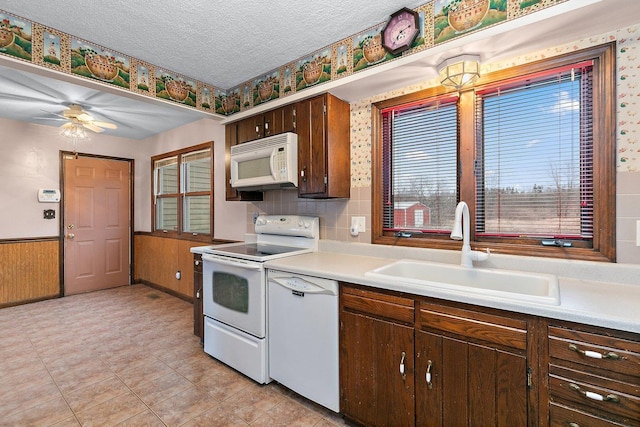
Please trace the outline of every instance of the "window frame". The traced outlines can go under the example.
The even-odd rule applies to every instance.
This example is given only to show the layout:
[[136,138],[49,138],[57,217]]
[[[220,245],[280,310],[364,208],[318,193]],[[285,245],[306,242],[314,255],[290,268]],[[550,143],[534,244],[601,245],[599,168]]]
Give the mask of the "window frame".
[[[213,241],[214,231],[214,205],[213,201],[214,197],[214,152],[213,141],[209,141],[197,145],[160,154],[151,157],[151,234],[161,236],[187,240],[209,242]],[[182,156],[208,149],[209,149],[211,154],[210,159],[211,164],[210,189],[208,192],[183,192],[183,184],[182,179],[183,167]],[[210,233],[196,233],[183,231],[184,225],[184,204],[186,196],[193,196],[195,195],[209,195],[210,201]],[[157,196],[155,190],[156,181],[155,170],[155,163],[161,160],[170,158],[177,157],[177,187],[178,193],[166,194],[162,196]],[[170,198],[177,198],[177,213],[178,219],[177,230],[165,230],[156,228],[156,199],[159,197]]]
[[[471,227],[470,240],[472,248],[483,250],[488,247],[495,253],[599,261],[616,262],[615,230],[616,218],[615,210],[616,110],[616,66],[615,62],[616,44],[612,42],[561,55],[489,73],[478,79],[473,86],[459,92],[458,169],[459,200],[464,200],[469,205]],[[593,61],[593,123],[594,213],[593,248],[543,246],[519,239],[509,239],[509,243],[487,239],[477,241],[475,233],[476,183],[474,168],[476,153],[475,92],[504,81],[515,79],[584,61]],[[459,250],[460,243],[450,239],[448,235],[425,235],[415,234],[410,238],[395,237],[391,232],[383,232],[383,222],[382,195],[384,174],[383,167],[382,111],[389,108],[422,101],[456,91],[438,86],[372,104],[371,109],[372,131],[372,243],[390,245]]]

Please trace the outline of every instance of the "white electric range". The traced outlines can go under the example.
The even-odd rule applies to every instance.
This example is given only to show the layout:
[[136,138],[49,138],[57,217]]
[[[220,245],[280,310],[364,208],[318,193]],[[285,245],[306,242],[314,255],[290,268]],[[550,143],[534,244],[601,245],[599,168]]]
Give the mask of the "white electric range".
[[210,355],[241,372],[260,383],[267,383],[271,381],[268,371],[266,290],[266,277],[263,263],[268,260],[317,251],[319,236],[319,219],[315,217],[292,215],[261,215],[255,220],[256,243],[234,243],[195,248],[191,249],[202,253],[203,263],[203,310],[205,318],[204,337],[204,351]]

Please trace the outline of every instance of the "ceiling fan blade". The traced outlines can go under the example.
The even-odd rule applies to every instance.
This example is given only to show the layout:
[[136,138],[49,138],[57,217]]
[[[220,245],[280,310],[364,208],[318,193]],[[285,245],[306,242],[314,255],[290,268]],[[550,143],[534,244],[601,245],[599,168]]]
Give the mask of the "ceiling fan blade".
[[77,119],[84,122],[90,122],[94,121],[94,118],[89,114],[85,112],[83,112],[75,117],[77,118]]
[[117,125],[116,125],[112,123],[99,121],[92,121],[91,123],[94,125],[104,128],[111,129],[117,129]]
[[100,127],[96,126],[91,123],[82,123],[83,126],[88,129],[94,132],[99,133],[103,132],[105,130]]
[[73,127],[73,124],[71,122],[67,122],[60,126],[60,128],[65,129]]

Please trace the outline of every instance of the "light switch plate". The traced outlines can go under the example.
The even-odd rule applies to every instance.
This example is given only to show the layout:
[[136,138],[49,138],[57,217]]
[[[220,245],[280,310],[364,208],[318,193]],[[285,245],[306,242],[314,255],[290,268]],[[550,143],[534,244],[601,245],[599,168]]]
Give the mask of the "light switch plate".
[[351,217],[351,226],[352,228],[357,227],[359,233],[360,232],[364,232],[366,231],[365,224],[365,217],[361,216],[353,216],[355,217]]

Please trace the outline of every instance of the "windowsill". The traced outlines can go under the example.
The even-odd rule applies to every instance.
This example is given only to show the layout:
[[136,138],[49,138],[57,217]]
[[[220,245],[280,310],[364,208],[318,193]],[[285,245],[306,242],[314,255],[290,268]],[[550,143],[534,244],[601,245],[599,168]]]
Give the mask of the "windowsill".
[[[547,247],[522,244],[520,245],[513,245],[502,243],[494,243],[472,242],[470,244],[473,250],[485,251],[488,247],[492,254],[503,254],[507,255],[572,260],[603,262],[609,263],[614,262],[595,250],[583,248],[575,248]],[[443,238],[442,239],[418,237],[405,238],[401,237],[382,236],[380,237],[373,237],[372,243],[378,247],[382,245],[428,249],[437,250],[450,250],[459,251],[461,247],[462,243]]]

